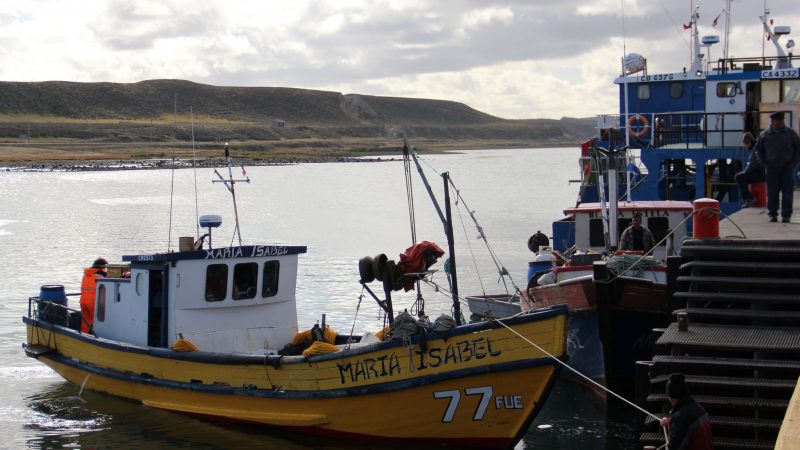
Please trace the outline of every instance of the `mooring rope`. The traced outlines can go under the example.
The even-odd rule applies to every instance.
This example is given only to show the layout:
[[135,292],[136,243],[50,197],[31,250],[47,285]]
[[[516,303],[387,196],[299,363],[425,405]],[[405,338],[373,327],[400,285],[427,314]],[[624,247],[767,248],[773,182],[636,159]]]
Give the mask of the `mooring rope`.
[[[552,359],[573,372],[593,385],[610,394],[644,414],[654,419],[660,424],[661,424],[661,418],[655,415],[626,399],[620,395],[588,377],[572,367],[557,357],[553,355],[515,330],[504,323],[503,323],[501,319],[493,319],[493,321],[501,325]],[[661,425],[666,441],[668,442],[668,435],[665,427]]]
[[[566,363],[557,357],[548,352],[538,345],[528,339],[502,322],[499,318],[491,318],[491,320],[496,322],[508,329],[513,333],[539,350],[547,356],[604,391],[616,397],[639,411],[661,423],[661,418],[640,407],[583,374]],[[448,294],[447,290],[431,280],[423,279],[428,284],[434,286],[437,290],[441,290]],[[459,303],[468,304],[467,300],[459,296]],[[668,436],[665,427],[662,425],[666,441],[668,442]],[[520,312],[510,317],[516,317],[524,313]]]

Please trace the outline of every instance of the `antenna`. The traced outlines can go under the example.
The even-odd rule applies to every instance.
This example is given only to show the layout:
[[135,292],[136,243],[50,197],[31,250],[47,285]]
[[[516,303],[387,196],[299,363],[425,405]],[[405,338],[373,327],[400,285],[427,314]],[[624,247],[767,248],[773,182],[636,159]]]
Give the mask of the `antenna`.
[[[198,194],[197,185],[197,161],[194,134],[193,110],[193,106],[190,106],[191,128],[192,151],[193,159],[194,190],[195,195],[195,199],[196,221],[200,221],[199,220]],[[198,222],[196,232],[197,237],[201,236],[200,235],[200,227]]]
[[730,26],[731,11],[732,5],[732,0],[727,0],[726,7],[724,10],[726,22],[725,23],[723,54],[723,59],[727,60],[729,56],[729,48]]
[[233,203],[235,218],[235,223],[234,236],[238,236],[239,244],[241,247],[242,243],[237,205],[235,194],[235,183],[240,182],[250,183],[250,180],[243,166],[241,166],[244,178],[245,179],[234,179],[232,175],[232,160],[230,156],[230,147],[228,142],[226,142],[224,148],[224,154],[228,169],[228,179],[226,179],[214,168],[214,172],[220,180],[212,180],[212,182],[220,182],[224,184],[231,194]]
[[[775,26],[773,30],[770,26],[767,19],[770,10],[767,10],[765,15],[758,17],[761,19],[765,32],[768,36],[768,40],[771,40],[776,49],[777,57],[776,69],[785,69],[792,68],[791,57],[787,56],[786,52],[780,44],[779,41],[782,36],[790,34],[791,30],[790,26]],[[794,46],[794,41],[790,39],[787,43],[787,48],[791,53],[791,50]]]
[[175,168],[175,153],[176,127],[177,105],[177,95],[175,92],[174,97],[174,109],[173,122],[172,145],[172,153],[171,176],[170,204],[169,213],[168,240],[167,252],[171,251],[171,234],[173,211],[174,182]]

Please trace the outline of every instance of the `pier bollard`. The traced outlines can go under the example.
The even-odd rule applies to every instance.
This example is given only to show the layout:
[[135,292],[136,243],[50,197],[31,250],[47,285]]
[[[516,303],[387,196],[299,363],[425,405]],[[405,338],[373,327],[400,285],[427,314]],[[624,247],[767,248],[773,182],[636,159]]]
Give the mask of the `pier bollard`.
[[685,312],[679,312],[677,315],[677,319],[678,327],[679,331],[683,332],[688,331],[688,327],[689,323],[688,314]]
[[694,214],[693,219],[693,234],[695,238],[719,238],[719,222],[720,212],[719,201],[707,198],[694,200],[693,207]]

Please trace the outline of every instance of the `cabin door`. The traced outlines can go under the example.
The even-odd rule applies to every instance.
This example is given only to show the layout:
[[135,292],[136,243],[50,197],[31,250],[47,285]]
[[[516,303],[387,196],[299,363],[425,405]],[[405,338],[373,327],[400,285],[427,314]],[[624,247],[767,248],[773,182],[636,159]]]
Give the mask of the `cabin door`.
[[759,118],[759,109],[761,101],[761,86],[760,82],[748,82],[746,85],[746,104],[745,127],[745,131],[748,131],[758,138],[760,129]]
[[168,345],[167,338],[167,309],[166,301],[167,297],[166,266],[157,266],[149,269],[148,306],[148,335],[147,340],[148,346],[157,347],[165,347]]

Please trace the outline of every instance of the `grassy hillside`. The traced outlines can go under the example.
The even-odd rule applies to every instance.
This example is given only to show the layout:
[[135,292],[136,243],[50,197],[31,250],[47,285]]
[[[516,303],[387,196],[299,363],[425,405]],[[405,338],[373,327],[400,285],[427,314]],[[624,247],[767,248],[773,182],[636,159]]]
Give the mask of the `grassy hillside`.
[[6,147],[17,143],[76,151],[84,150],[86,143],[99,144],[156,147],[160,144],[187,144],[193,137],[201,145],[228,141],[237,142],[241,147],[256,151],[326,148],[366,149],[394,145],[404,136],[431,146],[470,146],[477,147],[531,145],[574,145],[592,134],[592,121],[583,119],[539,120],[505,120],[481,112],[457,102],[421,99],[373,96],[301,89],[268,87],[219,87],[178,80],[150,80],[136,83],[0,82],[0,139]]

